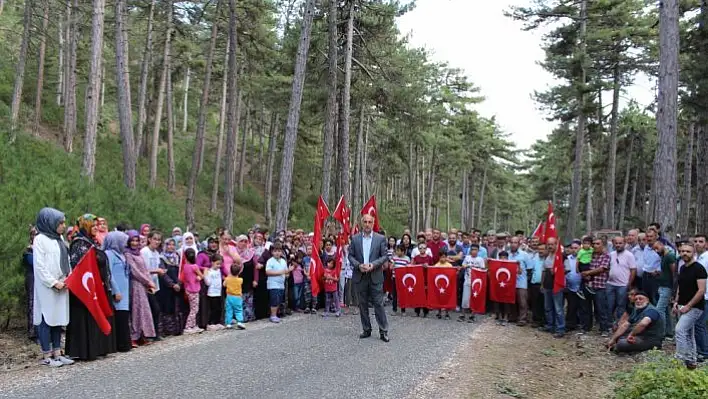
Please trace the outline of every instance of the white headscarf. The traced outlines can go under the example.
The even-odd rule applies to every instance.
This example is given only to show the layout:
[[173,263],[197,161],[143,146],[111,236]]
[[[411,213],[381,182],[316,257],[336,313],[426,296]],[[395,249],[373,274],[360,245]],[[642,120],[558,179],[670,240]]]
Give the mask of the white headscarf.
[[[183,234],[182,244],[180,250],[180,254],[181,258],[184,258],[184,253],[187,249],[192,248],[195,252],[195,257],[199,252],[199,250],[197,245],[196,240],[191,232],[187,232]],[[191,237],[193,242],[192,245],[187,245],[187,238],[188,238]]]

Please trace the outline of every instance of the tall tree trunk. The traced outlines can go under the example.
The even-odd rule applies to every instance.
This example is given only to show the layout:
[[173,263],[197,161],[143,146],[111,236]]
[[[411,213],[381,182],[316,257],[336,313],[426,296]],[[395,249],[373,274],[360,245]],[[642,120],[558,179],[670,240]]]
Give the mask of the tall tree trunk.
[[23,32],[22,37],[16,70],[11,109],[10,142],[14,143],[17,133],[20,106],[24,81],[25,67],[30,36],[30,29],[33,4],[32,0],[26,0],[24,5],[23,24]]
[[[446,230],[449,231],[451,226],[450,211],[450,188],[451,182],[448,181],[446,185]],[[464,227],[461,227],[463,230],[464,232]]]
[[33,128],[33,133],[35,137],[39,135],[39,127],[42,117],[42,102],[44,78],[46,43],[48,30],[49,14],[49,0],[43,0],[43,14],[38,59],[38,65],[36,90],[35,101],[35,116]]
[[56,102],[57,106],[61,106],[63,102],[64,86],[64,53],[65,49],[64,30],[64,23],[65,21],[64,16],[59,16],[58,21],[58,68],[57,77]]
[[76,133],[77,127],[77,103],[76,99],[77,71],[77,56],[79,37],[80,34],[78,21],[79,15],[79,0],[72,0],[69,23],[67,30],[67,37],[68,47],[66,68],[65,75],[65,86],[64,127],[64,146],[66,151],[70,153],[73,152],[73,139]]
[[295,68],[288,117],[286,125],[278,197],[278,206],[276,214],[276,230],[284,230],[287,226],[291,198],[292,182],[292,171],[294,164],[294,156],[303,90],[305,78],[307,55],[309,50],[315,0],[306,0],[301,33],[295,63]]
[[638,166],[635,170],[634,178],[632,184],[632,196],[631,196],[629,212],[630,217],[634,217],[636,214],[636,202],[638,186],[639,174],[639,170]]
[[132,120],[132,112],[129,69],[129,42],[127,32],[127,10],[126,6],[127,0],[115,0],[115,16],[116,62],[117,104],[123,160],[123,173],[124,183],[128,189],[133,190],[136,188],[135,164],[135,150]]
[[419,189],[420,203],[418,220],[421,227],[425,227],[426,219],[425,221],[426,207],[427,202],[426,199],[426,177],[425,156],[421,154],[420,159],[420,179],[419,177],[420,184]]
[[324,136],[323,141],[322,182],[322,195],[325,202],[329,204],[329,198],[331,187],[332,166],[334,138],[337,124],[337,82],[338,64],[337,60],[338,46],[338,33],[337,24],[338,8],[336,0],[328,0],[328,68],[327,89],[328,93],[325,113]]
[[144,132],[146,128],[147,120],[147,92],[149,73],[150,67],[152,63],[152,57],[154,18],[156,4],[156,0],[150,0],[148,15],[145,46],[143,52],[141,63],[141,67],[138,98],[138,115],[136,131],[137,136],[135,142],[136,148],[134,152],[135,156],[134,160],[137,166],[138,159],[143,152],[144,141]]
[[246,165],[246,152],[248,151],[247,144],[247,135],[251,128],[251,112],[249,104],[249,100],[246,100],[244,110],[246,115],[245,120],[243,127],[243,131],[241,139],[241,150],[239,154],[238,174],[238,188],[239,192],[243,191]]
[[[226,117],[228,84],[228,73],[224,73],[222,84],[222,94],[220,107],[219,124],[219,129],[215,162],[210,209],[212,213],[216,212],[217,208],[219,185],[219,177],[222,160],[224,130]],[[224,65],[228,65],[228,62],[230,50],[230,39],[226,44],[225,60]],[[200,157],[199,170],[201,171],[204,159],[202,146],[202,156]]]
[[362,179],[364,174],[362,170],[363,153],[364,141],[363,137],[364,123],[364,116],[365,108],[363,102],[360,107],[359,128],[357,132],[354,180],[353,202],[354,209],[358,209],[362,207],[364,203],[363,200],[363,183]]
[[[468,191],[468,209],[469,211],[467,223],[467,228],[471,229],[475,228],[474,224],[475,216],[475,210],[476,204],[474,195],[476,190],[477,185],[475,180],[472,180],[471,183],[468,183],[469,186]],[[473,172],[469,172],[469,176],[473,176]]]
[[[218,30],[218,26],[216,17],[212,23],[211,38],[207,58],[203,83],[197,125],[197,130],[194,149],[192,155],[192,164],[188,184],[188,188],[185,207],[185,215],[187,230],[193,230],[195,226],[194,203],[196,192],[197,179],[201,169],[201,165],[203,161],[203,152],[206,124],[206,118],[210,89],[211,80]],[[219,11],[221,0],[218,0],[214,11]],[[217,160],[221,157],[217,154]],[[220,134],[219,140],[223,139]],[[218,170],[219,164],[216,167]],[[213,201],[214,206],[216,201]],[[218,185],[218,178],[216,182]]]
[[634,148],[634,132],[630,129],[629,135],[629,139],[630,143],[629,148],[627,155],[627,162],[625,168],[625,174],[623,188],[623,192],[620,205],[620,211],[617,228],[622,230],[625,222],[626,208],[627,203],[629,186],[631,169],[632,169],[632,160]]
[[607,196],[605,202],[607,208],[607,212],[606,228],[617,228],[617,223],[615,223],[615,206],[616,196],[615,192],[616,182],[616,165],[617,139],[619,120],[619,105],[621,85],[621,72],[618,60],[613,69],[613,101],[611,115],[609,145],[609,160],[607,181],[606,186]]
[[696,150],[697,157],[696,162],[697,179],[696,186],[696,205],[697,209],[696,224],[696,228],[698,232],[704,232],[708,230],[708,175],[704,171],[708,170],[708,128],[705,124],[708,119],[708,115],[704,114],[699,120],[704,121],[702,125],[697,127]]
[[693,150],[694,144],[695,122],[690,122],[688,132],[689,139],[685,155],[682,157],[684,160],[684,165],[683,188],[681,202],[681,213],[679,219],[678,233],[686,236],[689,232],[689,223],[691,195]]
[[[371,190],[370,188],[369,179],[367,179],[368,171],[368,151],[370,124],[370,118],[366,117],[364,120],[365,125],[364,134],[364,138],[362,158],[362,178],[361,176],[362,186],[363,198],[368,198]],[[378,168],[379,177],[376,181],[377,191],[381,181],[380,174],[382,168]]]
[[660,5],[659,46],[660,64],[659,62],[657,128],[659,136],[654,162],[652,185],[653,207],[650,218],[659,223],[666,232],[674,232],[676,228],[677,174],[676,158],[677,154],[677,122],[678,80],[679,66],[678,62],[679,50],[679,7],[678,0],[661,0]]
[[593,210],[593,205],[592,200],[593,196],[592,165],[592,148],[589,142],[587,147],[588,157],[588,177],[586,194],[586,213],[585,211],[586,221],[585,232],[589,234],[592,230]]
[[408,145],[408,196],[407,194],[408,200],[409,209],[408,216],[408,224],[414,233],[416,231],[415,208],[415,190],[416,182],[414,162],[414,145],[411,140]]
[[259,130],[258,155],[258,161],[256,170],[257,174],[255,177],[257,178],[259,182],[263,182],[263,176],[265,175],[263,166],[264,166],[265,141],[266,123],[266,110],[265,105],[262,104],[260,115]]
[[83,155],[82,170],[82,175],[88,178],[89,182],[93,182],[95,173],[95,157],[97,137],[97,130],[99,115],[100,87],[101,80],[104,25],[105,0],[93,0],[91,44],[89,67],[88,84],[86,89],[85,110],[85,116],[86,120]]
[[157,171],[158,165],[157,161],[159,149],[159,141],[164,99],[165,95],[166,85],[170,64],[169,60],[170,56],[170,46],[172,31],[173,5],[172,0],[167,0],[166,9],[166,19],[165,42],[163,56],[163,66],[159,85],[156,105],[150,156],[149,188],[155,188],[157,180]]
[[579,78],[577,79],[578,93],[578,103],[577,107],[578,115],[575,144],[571,190],[570,207],[568,218],[568,225],[566,231],[566,240],[569,240],[576,235],[576,221],[579,215],[580,199],[582,188],[583,149],[585,140],[586,116],[584,111],[586,100],[585,88],[586,76],[586,41],[587,19],[587,0],[581,0],[580,13],[579,57],[581,61],[581,70]]
[[0,14],[1,16],[4,8],[4,0],[0,0]]
[[428,189],[427,198],[428,201],[426,206],[425,221],[425,227],[427,228],[432,227],[431,222],[431,216],[433,200],[433,196],[435,184],[436,154],[436,149],[437,148],[433,147],[431,158],[427,191]]
[[351,200],[349,166],[350,156],[349,145],[351,97],[352,64],[353,48],[354,12],[355,3],[353,0],[350,4],[347,26],[347,34],[345,60],[344,70],[345,74],[341,95],[341,105],[339,117],[339,138],[340,150],[339,148],[340,166],[340,193],[346,198]]
[[238,91],[237,84],[237,62],[236,58],[237,48],[237,34],[236,25],[237,21],[236,8],[236,0],[229,0],[229,31],[228,35],[231,45],[228,55],[228,63],[227,74],[228,78],[227,89],[228,106],[227,111],[227,143],[226,152],[227,156],[225,172],[225,190],[223,224],[228,230],[232,230],[234,213],[234,182],[235,176],[234,163],[238,125],[237,118],[237,95]]
[[[466,231],[467,227],[468,210],[466,204],[467,204],[468,186],[468,173],[466,169],[462,169],[462,177],[460,203],[460,226],[463,231]],[[448,205],[449,208],[449,202]]]
[[478,219],[477,225],[482,227],[483,207],[484,203],[484,199],[488,178],[487,174],[488,170],[488,166],[489,165],[485,164],[484,168],[482,181],[480,189]]
[[272,223],[272,191],[274,170],[275,164],[278,135],[279,115],[274,112],[271,116],[271,122],[268,143],[268,157],[265,184],[265,224],[270,227]]
[[187,130],[188,118],[188,97],[190,84],[191,70],[190,66],[188,64],[186,72],[183,87],[183,118],[182,131],[184,134]]
[[[166,93],[166,108],[167,130],[167,147],[168,169],[168,180],[167,185],[169,193],[174,193],[176,190],[175,173],[174,148],[174,133],[175,129],[174,108],[174,97],[172,77],[171,66],[167,68]],[[171,65],[169,58],[166,62],[167,62]]]

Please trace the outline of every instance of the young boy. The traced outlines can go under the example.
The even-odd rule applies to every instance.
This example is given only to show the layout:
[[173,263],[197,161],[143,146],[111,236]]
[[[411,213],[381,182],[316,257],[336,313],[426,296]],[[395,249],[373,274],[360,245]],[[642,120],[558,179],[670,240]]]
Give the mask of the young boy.
[[469,253],[463,261],[462,265],[464,272],[464,276],[462,300],[462,313],[458,318],[458,322],[464,322],[465,318],[464,314],[469,313],[468,322],[472,323],[475,319],[474,313],[470,309],[470,297],[472,292],[471,281],[471,273],[472,269],[481,270],[486,271],[486,265],[484,259],[479,256],[479,244],[471,244],[470,247]]
[[225,278],[223,284],[226,290],[225,313],[225,318],[226,328],[232,328],[232,320],[237,320],[237,329],[245,329],[245,325],[243,323],[243,311],[242,288],[243,280],[239,275],[241,271],[240,265],[232,264],[230,270],[230,275]]
[[[592,260],[592,256],[593,252],[592,247],[592,237],[587,236],[582,239],[582,245],[577,254],[578,273],[581,273],[590,269],[590,264]],[[584,300],[585,298],[584,292],[586,291],[591,294],[595,294],[594,290],[590,287],[590,283],[594,277],[584,277],[581,283],[581,286],[577,293],[580,298]]]
[[[431,265],[432,261],[432,257],[429,251],[425,242],[418,243],[418,254],[412,259],[412,264],[417,265],[421,265],[425,267]],[[422,308],[415,308],[416,316],[420,316],[421,309],[423,312],[423,317],[426,318],[430,310],[426,307]]]
[[[446,253],[442,252],[441,251],[439,261],[433,266],[438,267],[453,267],[453,265],[449,262],[448,261],[448,257]],[[444,316],[446,320],[450,320],[451,318],[447,309],[445,309],[444,312]],[[438,309],[437,318],[439,319],[443,318],[442,309]]]
[[[393,288],[392,310],[396,315],[397,309],[397,300],[396,277],[396,268],[408,266],[410,263],[410,258],[406,254],[406,249],[402,245],[398,245],[395,250],[395,254],[392,258],[393,267],[392,272],[393,283],[394,281]],[[405,308],[401,308],[401,316],[405,316]]]
[[[496,306],[496,322],[502,326],[506,326],[508,322],[508,319],[510,312],[511,305],[506,303],[494,302]],[[504,251],[498,252],[498,259],[503,260],[508,260],[508,252]]]
[[281,243],[277,242],[271,248],[271,257],[266,264],[267,286],[269,296],[270,314],[270,321],[274,323],[280,323],[281,321],[277,314],[279,306],[284,302],[286,276],[293,270],[293,266],[288,266],[286,261],[283,257],[283,248]]

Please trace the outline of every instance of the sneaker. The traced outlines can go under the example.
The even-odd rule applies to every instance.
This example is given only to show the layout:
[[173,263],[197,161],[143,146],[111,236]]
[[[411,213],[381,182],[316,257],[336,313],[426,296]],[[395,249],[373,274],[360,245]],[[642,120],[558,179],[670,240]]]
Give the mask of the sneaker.
[[317,314],[317,310],[315,309],[311,309],[310,314],[316,315]]
[[586,334],[587,332],[585,330],[581,330],[577,332],[576,335],[581,336]]
[[64,365],[71,365],[75,363],[75,361],[62,355],[58,356],[56,356],[53,358],[57,361],[58,361]]
[[214,327],[216,331],[222,330],[226,327],[225,326],[221,324],[216,324],[218,325],[214,325]]
[[246,327],[243,323],[239,322],[237,323],[237,327],[239,330],[243,330],[247,328]]
[[335,317],[339,317],[341,316],[341,312],[339,311],[338,310],[335,314]]
[[445,314],[444,316],[445,320],[451,320],[451,316],[449,314]]
[[458,306],[456,306],[456,310],[455,311],[459,313],[461,310],[462,309]]
[[667,336],[663,339],[667,342],[674,342],[674,337],[672,336]]
[[216,331],[218,329],[216,325],[208,325],[206,329],[208,331]]
[[281,321],[281,319],[276,316],[271,316],[270,319],[271,322],[274,323],[280,323]]
[[231,329],[233,328],[232,324],[228,324],[224,327],[227,329]]
[[610,335],[609,331],[602,331],[601,333],[601,337],[606,338],[610,336]]
[[561,332],[560,332],[553,334],[554,338],[555,338],[559,339],[564,337],[565,334]]
[[465,319],[464,315],[460,315],[457,320],[459,322],[464,322],[465,320]]
[[438,318],[436,319],[442,319],[442,315],[441,313],[437,313],[436,317]]
[[48,366],[54,368],[55,368],[63,366],[63,364],[61,361],[51,358],[45,358],[40,361],[41,366],[42,365]]
[[508,324],[507,320],[502,320],[501,323],[502,326],[507,326],[507,322]]
[[469,323],[473,323],[475,322],[475,318],[474,316],[470,316],[467,321]]
[[585,295],[582,289],[578,291],[577,290],[576,295],[583,300],[587,300],[586,299]]
[[307,309],[304,309],[303,313],[308,314],[310,314],[310,309],[306,308]]
[[590,294],[595,295],[596,292],[591,287],[586,285],[585,288],[586,291]]
[[322,317],[328,317],[330,315],[329,312],[323,312]]

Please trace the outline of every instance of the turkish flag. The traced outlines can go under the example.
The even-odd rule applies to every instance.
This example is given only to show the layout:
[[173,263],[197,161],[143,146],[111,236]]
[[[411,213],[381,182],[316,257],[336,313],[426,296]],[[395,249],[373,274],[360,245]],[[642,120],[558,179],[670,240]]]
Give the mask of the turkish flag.
[[324,227],[324,223],[329,216],[330,216],[330,212],[328,208],[321,195],[320,195],[318,199],[317,209],[316,214],[316,220],[320,222],[320,227]]
[[341,223],[343,228],[342,231],[345,235],[349,236],[351,229],[350,224],[350,220],[351,210],[347,206],[347,205],[343,195],[339,201],[332,216],[333,218]]
[[556,224],[556,218],[554,212],[552,203],[549,201],[548,203],[547,218],[545,226],[544,237],[543,242],[547,242],[548,238],[555,238],[557,241],[558,235]]
[[423,267],[420,265],[412,265],[408,266],[395,268],[396,276],[397,303],[400,308],[410,308],[425,307],[427,304],[425,288],[425,276]]
[[373,216],[374,222],[373,231],[378,232],[380,231],[380,226],[375,197],[373,194],[364,206],[359,213],[363,216],[367,214]]
[[545,228],[545,221],[541,221],[533,232],[532,237],[534,237],[538,238],[540,242],[544,242]]
[[98,268],[95,249],[91,248],[83,257],[67,278],[65,282],[67,287],[86,307],[96,322],[98,326],[105,335],[109,335],[112,328],[106,317],[114,315],[109,303],[104,290],[102,280]]
[[487,260],[489,271],[489,282],[490,300],[497,302],[514,304],[516,297],[516,278],[519,265],[518,261],[492,259]]
[[433,309],[456,309],[457,295],[457,268],[451,267],[429,267],[427,270],[428,292],[428,308]]
[[359,233],[360,229],[358,224],[355,224],[352,231],[351,235],[355,235]]
[[483,314],[486,313],[486,303],[487,281],[487,273],[488,272],[471,268],[471,283],[470,308],[473,313]]
[[324,267],[319,253],[319,249],[313,245],[312,247],[310,267],[310,271],[311,291],[313,296],[315,297],[319,295],[321,288],[321,280],[324,273]]
[[553,292],[557,293],[564,289],[566,281],[565,278],[565,269],[563,261],[563,250],[559,240],[557,243],[554,259],[553,268],[554,273],[553,288]]
[[335,259],[336,275],[338,276],[340,275],[343,263],[344,246],[348,243],[348,236],[344,232],[340,232],[337,237],[336,242],[336,250]]

